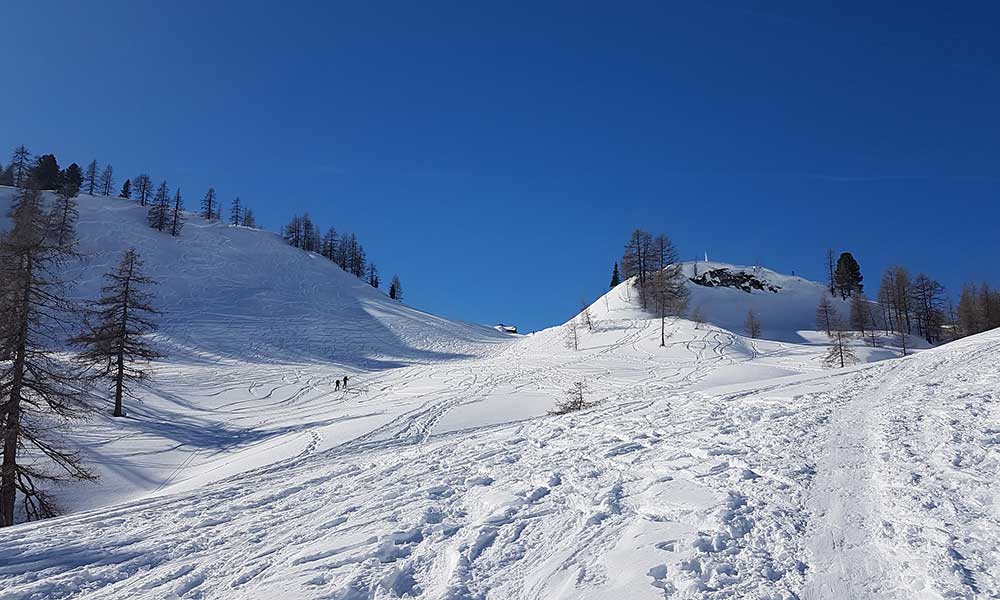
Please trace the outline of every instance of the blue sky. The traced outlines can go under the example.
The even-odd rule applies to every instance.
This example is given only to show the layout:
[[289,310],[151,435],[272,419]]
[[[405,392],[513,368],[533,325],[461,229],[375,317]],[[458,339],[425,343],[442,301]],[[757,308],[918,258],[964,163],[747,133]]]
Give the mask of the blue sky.
[[1000,281],[997,224],[1000,220],[1000,38],[995,31],[1000,9],[995,3],[940,4],[668,2],[630,3],[261,2],[105,2],[7,3],[0,52],[6,63],[0,102],[0,143],[55,153],[61,162],[111,161],[120,178],[144,171],[182,188],[191,207],[212,184],[226,201],[239,194],[267,228],[276,229],[295,212],[309,212],[318,223],[356,232],[386,277],[398,271],[411,304],[438,314],[484,323],[504,321],[532,330],[561,322],[573,314],[582,298],[602,294],[627,236],[637,226],[671,235],[685,259],[703,255],[822,279],[825,248],[854,252],[873,292],[882,269],[896,262],[938,278],[953,292],[967,279]]

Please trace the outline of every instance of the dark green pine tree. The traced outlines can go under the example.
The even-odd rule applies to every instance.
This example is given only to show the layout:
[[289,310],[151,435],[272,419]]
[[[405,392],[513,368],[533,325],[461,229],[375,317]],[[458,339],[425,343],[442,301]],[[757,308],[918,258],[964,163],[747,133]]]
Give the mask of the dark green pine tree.
[[119,196],[120,198],[131,199],[132,192],[131,189],[131,179],[126,179],[121,189]]
[[62,185],[60,189],[63,195],[69,197],[76,197],[79,193],[84,180],[83,174],[82,170],[77,163],[72,163],[62,172],[60,177]]
[[846,299],[855,293],[863,291],[863,287],[862,283],[863,277],[860,270],[860,266],[851,253],[847,252],[841,254],[838,260],[834,274],[834,283],[842,299]]
[[51,154],[46,154],[37,157],[34,165],[31,170],[31,178],[37,189],[44,190],[58,190],[60,187],[61,173],[55,156]]
[[613,271],[610,283],[610,288],[614,288],[621,283],[620,275],[617,260],[614,264]]

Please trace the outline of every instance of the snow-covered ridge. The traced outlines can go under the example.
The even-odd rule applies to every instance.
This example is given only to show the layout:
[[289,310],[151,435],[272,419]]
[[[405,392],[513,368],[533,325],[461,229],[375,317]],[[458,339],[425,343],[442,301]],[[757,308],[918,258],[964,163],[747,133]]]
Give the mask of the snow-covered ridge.
[[[164,313],[158,338],[168,355],[195,358],[249,358],[262,361],[286,360],[334,362],[349,368],[368,368],[491,351],[489,346],[505,338],[491,328],[444,319],[398,303],[319,256],[290,247],[276,234],[202,219],[190,213],[180,237],[172,237],[146,226],[146,209],[129,200],[80,195],[79,248],[88,259],[72,266],[67,279],[74,282],[73,293],[81,298],[96,298],[103,275],[129,246],[137,248],[150,275],[159,281],[154,302]],[[16,190],[0,186],[0,215],[5,215]]]
[[[682,271],[688,279],[687,284],[690,294],[689,315],[697,310],[710,323],[735,333],[742,334],[748,311],[752,310],[762,324],[762,338],[797,343],[811,343],[816,326],[816,308],[821,298],[830,295],[825,285],[796,276],[783,274],[758,266],[742,266],[719,262],[693,261],[682,263]],[[631,280],[622,283],[597,300],[591,308],[596,315],[616,316],[649,317],[648,313],[642,311]],[[849,303],[839,298],[829,298],[832,305],[846,318],[849,313]]]

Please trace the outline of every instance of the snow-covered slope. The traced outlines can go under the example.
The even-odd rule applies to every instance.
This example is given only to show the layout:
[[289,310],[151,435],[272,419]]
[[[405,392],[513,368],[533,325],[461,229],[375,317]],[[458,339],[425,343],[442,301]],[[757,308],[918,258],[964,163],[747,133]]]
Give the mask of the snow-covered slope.
[[[839,314],[846,320],[849,315],[849,302],[836,297],[831,298],[825,285],[799,277],[779,273],[763,267],[749,267],[717,262],[696,261],[683,263],[682,267],[690,293],[689,314],[699,311],[706,321],[726,330],[743,333],[748,312],[752,310],[761,322],[762,338],[797,343],[811,343],[817,340],[812,333],[816,328],[816,309],[822,296],[826,295]],[[640,309],[638,298],[630,280],[621,284],[594,303],[592,309],[596,315],[625,315],[646,316]],[[733,279],[742,279],[748,282],[741,286],[735,281],[720,281],[719,275]],[[710,283],[712,286],[695,283],[692,279]],[[913,342],[927,347],[914,338]]]
[[[300,451],[312,441],[305,424],[326,425],[335,436],[362,417],[348,401],[376,380],[368,374],[413,364],[435,363],[470,356],[488,356],[510,339],[489,327],[447,320],[398,303],[319,256],[290,247],[274,234],[205,220],[190,214],[180,237],[175,238],[147,227],[145,208],[129,200],[81,195],[78,234],[83,260],[71,266],[65,278],[73,284],[69,291],[82,300],[98,298],[103,274],[113,268],[127,247],[138,248],[148,273],[157,280],[154,303],[163,313],[155,342],[167,357],[156,364],[155,380],[139,392],[140,400],[125,402],[132,419],[112,420],[102,413],[86,423],[76,425],[71,432],[103,477],[99,486],[77,486],[60,490],[61,502],[68,509],[96,506],[158,490],[198,474],[195,482],[243,469],[244,462],[232,460],[235,451],[252,463],[277,460]],[[0,186],[0,228],[9,226],[5,216],[17,190]],[[366,384],[334,396],[334,380],[346,376]],[[370,419],[391,418],[393,407],[380,407]],[[330,408],[334,397],[345,406]]]
[[594,598],[985,598],[1000,595],[996,474],[1000,459],[996,389],[1000,383],[1000,335],[995,332],[898,361],[702,391],[670,391],[669,377],[628,389],[625,398],[582,413],[426,437],[411,435],[428,415],[420,413],[357,443],[303,455],[197,489],[0,532],[0,584],[9,598]]
[[[157,341],[170,352],[124,420],[98,416],[68,432],[103,476],[100,483],[68,486],[59,496],[70,515],[0,531],[0,598],[449,598],[955,598],[1000,596],[997,499],[1000,333],[990,333],[911,357],[833,371],[823,368],[824,338],[811,332],[815,285],[768,275],[787,295],[707,288],[691,290],[711,323],[668,320],[666,345],[660,346],[660,322],[637,308],[628,286],[616,288],[593,305],[594,329],[580,331],[578,350],[566,347],[564,326],[520,337],[444,320],[392,302],[321,259],[284,246],[274,235],[191,220],[180,242],[147,229],[141,209],[120,200],[81,198],[81,246],[94,257],[74,273],[81,295],[92,295],[99,274],[127,244],[144,249],[169,311]],[[583,381],[593,408],[563,417],[545,415],[570,386]],[[751,340],[739,334],[749,302],[784,303],[784,308],[756,307],[771,339]],[[894,350],[856,344],[863,362],[897,356]],[[333,378],[351,376],[348,391],[334,389]]]

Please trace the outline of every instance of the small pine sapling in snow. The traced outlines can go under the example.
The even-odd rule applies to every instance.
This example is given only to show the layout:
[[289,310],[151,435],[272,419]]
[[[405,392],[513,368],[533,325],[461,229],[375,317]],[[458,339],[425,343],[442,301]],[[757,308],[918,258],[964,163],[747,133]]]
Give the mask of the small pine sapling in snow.
[[582,410],[592,406],[596,403],[586,402],[585,395],[587,390],[584,382],[580,381],[573,384],[564,394],[565,399],[557,403],[554,410],[548,412],[552,415],[562,415]]

